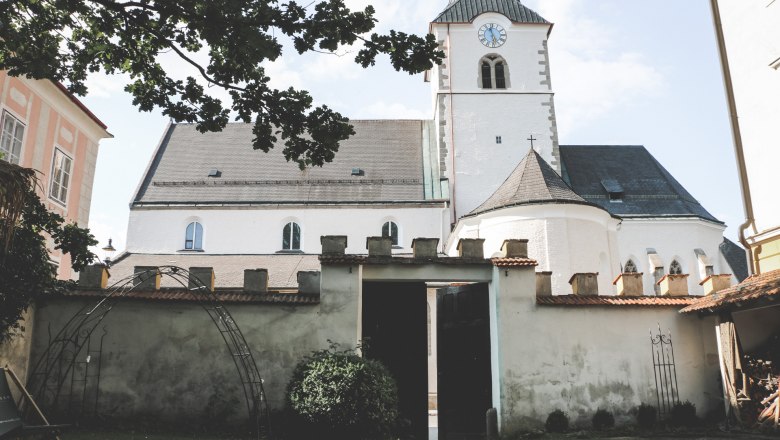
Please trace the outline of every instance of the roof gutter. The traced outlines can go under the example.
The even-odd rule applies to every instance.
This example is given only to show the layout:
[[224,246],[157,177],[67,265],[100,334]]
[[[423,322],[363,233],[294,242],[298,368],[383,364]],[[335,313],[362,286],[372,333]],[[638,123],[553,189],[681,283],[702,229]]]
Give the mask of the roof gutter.
[[745,231],[748,227],[752,227],[754,235],[758,232],[756,227],[749,183],[744,154],[740,127],[738,117],[732,79],[731,75],[723,32],[718,0],[711,0],[711,6],[719,51],[724,83],[728,101],[730,119],[741,188],[744,209],[746,220],[739,228],[739,240],[748,253],[748,262],[750,274],[755,274],[755,263],[752,249],[745,236]]

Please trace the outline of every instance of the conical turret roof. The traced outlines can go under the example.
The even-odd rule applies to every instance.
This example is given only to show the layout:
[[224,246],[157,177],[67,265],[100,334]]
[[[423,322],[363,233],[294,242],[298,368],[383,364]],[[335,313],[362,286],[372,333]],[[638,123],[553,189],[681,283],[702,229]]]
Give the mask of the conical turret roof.
[[512,21],[518,23],[533,23],[548,24],[550,23],[537,13],[523,5],[519,0],[451,0],[446,9],[432,22],[441,23],[469,23],[476,17],[481,14],[489,12],[499,13],[504,15]]
[[555,204],[560,203],[581,204],[595,206],[584,199],[573,191],[556,172],[535,150],[531,150],[499,188],[482,204],[466,216],[471,216],[503,208],[520,205],[548,203]]

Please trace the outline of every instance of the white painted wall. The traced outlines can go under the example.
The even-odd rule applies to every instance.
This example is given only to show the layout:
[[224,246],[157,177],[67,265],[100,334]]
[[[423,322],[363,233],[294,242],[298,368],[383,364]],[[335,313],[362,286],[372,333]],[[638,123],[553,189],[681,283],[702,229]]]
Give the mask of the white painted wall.
[[780,107],[777,102],[780,95],[780,10],[780,2],[733,0],[718,0],[736,103],[756,222],[759,231],[780,226],[780,203],[778,203],[776,178],[780,154],[778,143],[780,136]]
[[[473,23],[459,24],[433,24],[431,30],[443,47],[447,56],[443,65],[434,69],[430,77],[434,99],[436,136],[440,149],[444,151],[447,175],[450,179],[457,218],[468,213],[489,197],[511,172],[530,148],[529,135],[534,134],[536,150],[553,166],[558,165],[553,151],[557,144],[557,130],[555,126],[552,92],[548,77],[549,68],[546,53],[548,25],[514,24],[501,14],[487,13],[476,18]],[[482,90],[480,80],[480,59],[489,54],[500,55],[507,62],[508,82],[506,90]],[[507,42],[499,48],[486,48],[478,39],[478,29],[485,23],[499,23],[507,32]],[[496,144],[496,136],[502,136],[502,144]]]
[[399,247],[396,252],[411,252],[412,239],[418,237],[438,237],[443,244],[443,224],[449,224],[448,211],[445,207],[354,207],[308,208],[304,207],[210,208],[134,208],[130,211],[127,240],[127,251],[131,253],[152,253],[172,254],[184,249],[185,227],[192,221],[199,221],[204,227],[203,249],[206,254],[272,254],[282,249],[282,228],[290,221],[296,221],[302,228],[302,251],[311,254],[321,253],[320,237],[324,235],[348,235],[347,253],[366,253],[366,236],[380,236],[382,225],[387,221],[394,221],[399,227]]
[[605,211],[591,206],[568,204],[544,204],[512,207],[486,213],[472,218],[462,219],[456,227],[448,243],[447,251],[448,255],[457,255],[457,243],[460,238],[485,238],[484,250],[486,257],[498,256],[504,240],[512,238],[528,239],[529,257],[539,261],[538,271],[552,271],[552,289],[554,294],[571,294],[572,290],[568,282],[573,273],[588,272],[599,272],[599,293],[604,294],[614,294],[614,288],[611,283],[619,271],[619,262],[616,244],[616,228],[619,222]]
[[723,233],[725,226],[697,219],[624,219],[617,234],[618,238],[619,264],[625,264],[630,257],[637,265],[638,271],[644,273],[643,281],[645,294],[653,294],[653,273],[647,253],[647,248],[654,248],[662,261],[667,272],[672,259],[678,259],[683,268],[683,273],[688,273],[688,292],[693,295],[703,294],[703,289],[699,284],[704,278],[703,268],[694,252],[696,248],[702,249],[713,264],[714,274],[731,273],[730,269],[721,256],[719,246],[723,239]]

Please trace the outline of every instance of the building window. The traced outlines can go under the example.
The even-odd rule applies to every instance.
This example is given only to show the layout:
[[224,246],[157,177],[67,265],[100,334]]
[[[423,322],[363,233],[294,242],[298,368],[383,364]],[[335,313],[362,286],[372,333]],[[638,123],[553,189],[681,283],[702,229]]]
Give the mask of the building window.
[[293,222],[289,222],[284,226],[283,231],[282,250],[301,250],[301,229],[298,223]]
[[202,225],[198,222],[192,222],[187,225],[185,236],[185,250],[202,250],[203,229]]
[[634,263],[632,259],[629,259],[626,263],[624,269],[624,273],[636,273],[638,272],[636,264]]
[[676,260],[673,260],[670,265],[669,270],[669,274],[673,275],[678,274],[682,274],[683,272],[681,264]]
[[21,160],[21,152],[25,126],[19,120],[12,116],[7,112],[3,112],[2,119],[2,133],[0,136],[0,151],[3,159],[13,164],[20,164]]
[[72,166],[72,159],[56,147],[55,149],[50,178],[51,180],[49,197],[63,205],[67,204],[67,198]]
[[496,144],[502,144],[502,136],[496,136]]
[[483,57],[480,61],[480,70],[479,72],[481,88],[486,89],[507,89],[509,84],[508,77],[508,71],[506,62],[499,55],[490,55]]
[[399,246],[399,240],[398,227],[395,222],[390,221],[385,223],[382,227],[382,236],[391,238],[392,244],[394,246]]

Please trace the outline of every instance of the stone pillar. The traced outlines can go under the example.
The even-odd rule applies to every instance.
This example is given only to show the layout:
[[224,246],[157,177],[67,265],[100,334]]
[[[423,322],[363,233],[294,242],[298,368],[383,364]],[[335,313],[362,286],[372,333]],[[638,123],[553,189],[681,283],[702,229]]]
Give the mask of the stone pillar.
[[598,296],[598,273],[576,273],[570,278],[569,283],[572,287],[572,291],[574,295],[591,296]]
[[101,290],[106,288],[110,275],[106,266],[100,264],[96,264],[85,267],[79,274],[78,286],[83,289],[90,289]]
[[459,240],[457,247],[459,257],[463,258],[480,259],[484,259],[484,239],[466,239],[464,238]]
[[136,290],[145,291],[155,291],[160,289],[161,277],[158,267],[154,266],[134,266],[134,273],[137,275],[143,273],[140,277],[136,279]]
[[644,296],[643,283],[643,273],[622,273],[612,282],[617,288],[617,296]]
[[415,238],[412,242],[412,246],[414,258],[418,258],[429,259],[438,258],[438,248],[439,238]]
[[319,271],[301,271],[297,273],[297,278],[299,289],[299,293],[308,294],[320,294],[321,272]]
[[552,296],[552,290],[551,279],[552,271],[544,271],[542,272],[536,272],[536,296]]
[[347,236],[321,236],[322,255],[344,255],[347,244]]
[[699,285],[703,286],[704,291],[704,295],[710,295],[731,287],[732,274],[719,274],[717,275],[711,275],[706,278],[699,283]]
[[368,250],[369,257],[392,257],[392,239],[389,237],[368,237],[366,246]]
[[528,239],[508,239],[503,242],[501,249],[501,251],[505,258],[528,258]]
[[260,294],[268,293],[268,269],[246,269],[244,272],[244,279],[243,288],[246,293]]
[[192,289],[198,287],[198,280],[203,285],[205,285],[210,291],[214,292],[215,280],[215,275],[212,267],[190,267],[189,271],[188,288]]

